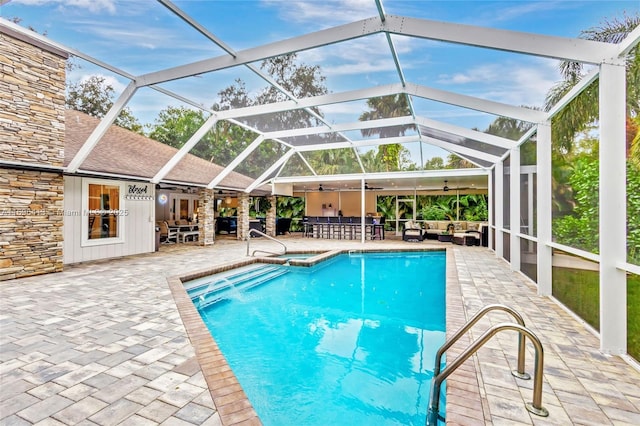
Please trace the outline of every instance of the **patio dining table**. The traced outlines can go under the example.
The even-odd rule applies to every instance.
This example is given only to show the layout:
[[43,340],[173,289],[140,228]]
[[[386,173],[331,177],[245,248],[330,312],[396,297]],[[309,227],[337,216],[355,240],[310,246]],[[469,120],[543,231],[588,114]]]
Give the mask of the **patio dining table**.
[[176,229],[178,232],[178,241],[182,240],[183,243],[187,241],[187,238],[192,238],[193,241],[199,237],[199,230],[197,224],[190,224],[186,225],[179,225],[169,226],[170,229]]

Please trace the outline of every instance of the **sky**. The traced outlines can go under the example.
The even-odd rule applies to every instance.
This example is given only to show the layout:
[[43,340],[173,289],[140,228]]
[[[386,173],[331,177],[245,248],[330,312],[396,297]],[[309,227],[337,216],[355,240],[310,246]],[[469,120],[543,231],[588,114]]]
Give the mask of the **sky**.
[[[137,75],[225,54],[221,49],[188,26],[158,2],[150,0],[0,0],[0,18],[20,18],[23,26],[30,26],[55,41],[83,52],[133,75]],[[561,79],[558,69],[559,61],[394,35],[393,41],[408,82],[511,104],[542,108],[547,91]],[[175,0],[174,4],[196,20],[233,50],[237,51],[378,15],[375,0],[309,1],[281,0]],[[581,31],[601,25],[606,21],[640,13],[640,0],[609,1],[470,1],[382,0],[386,14],[566,37],[578,37]],[[330,93],[400,82],[384,35],[352,40],[299,53],[298,59],[305,64],[319,66]],[[208,107],[217,101],[219,92],[241,78],[251,93],[256,93],[266,86],[265,82],[245,67],[234,68],[163,84],[165,88],[187,95]],[[420,115],[443,122],[484,130],[495,117],[477,112],[417,98],[414,107]],[[153,123],[159,112],[170,105],[179,106],[180,102],[148,88],[139,89],[128,105],[141,123]],[[77,67],[68,74],[68,81],[72,83],[97,74],[105,77],[118,93],[128,84],[128,80],[76,58]],[[331,123],[354,122],[366,108],[364,101],[323,107],[322,112]]]

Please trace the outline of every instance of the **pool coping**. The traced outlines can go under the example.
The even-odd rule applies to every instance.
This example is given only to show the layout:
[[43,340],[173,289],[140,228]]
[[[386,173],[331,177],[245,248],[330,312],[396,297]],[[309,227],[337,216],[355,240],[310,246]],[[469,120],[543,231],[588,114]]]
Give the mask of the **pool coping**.
[[[288,263],[298,266],[312,266],[342,253],[367,252],[445,251],[446,259],[446,334],[448,338],[467,321],[453,250],[449,248],[408,248],[387,250],[381,249],[331,250],[306,259],[281,259],[270,257],[261,257],[229,262],[216,267],[204,268],[183,275],[166,278],[168,284],[188,336],[194,349],[210,393],[223,425],[261,425],[262,423],[218,346],[184,288],[183,282],[205,276],[256,263]],[[455,374],[447,379],[446,394],[447,401],[446,412],[447,424],[458,424],[485,423],[485,419],[489,421],[486,398],[481,395],[480,379],[475,365],[477,361],[475,355],[472,362],[466,362]],[[449,349],[448,356],[457,356],[470,341],[465,335],[458,344]]]

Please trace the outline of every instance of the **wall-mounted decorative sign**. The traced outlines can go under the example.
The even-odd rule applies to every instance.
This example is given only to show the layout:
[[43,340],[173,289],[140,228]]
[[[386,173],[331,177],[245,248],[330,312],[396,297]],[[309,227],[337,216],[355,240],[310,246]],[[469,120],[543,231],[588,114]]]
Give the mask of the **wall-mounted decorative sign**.
[[128,200],[132,200],[149,201],[154,200],[154,196],[152,195],[148,185],[128,184],[127,187],[127,191],[125,197]]

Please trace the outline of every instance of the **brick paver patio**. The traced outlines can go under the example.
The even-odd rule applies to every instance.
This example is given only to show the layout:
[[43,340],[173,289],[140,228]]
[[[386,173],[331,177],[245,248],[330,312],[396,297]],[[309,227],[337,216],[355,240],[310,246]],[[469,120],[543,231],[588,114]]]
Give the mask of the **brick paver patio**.
[[[129,425],[188,425],[255,424],[256,420],[236,414],[247,406],[216,408],[213,398],[221,398],[206,384],[211,375],[211,360],[202,359],[202,350],[193,345],[166,279],[245,258],[247,243],[221,239],[207,248],[186,244],[163,246],[159,253],[69,266],[61,273],[0,282],[0,425],[42,424]],[[516,367],[516,334],[507,333],[495,337],[448,380],[447,420],[449,424],[540,425],[593,424],[640,425],[640,373],[619,357],[603,355],[598,349],[598,339],[571,315],[553,301],[536,295],[534,285],[484,248],[456,246],[442,243],[410,243],[392,240],[365,243],[365,247],[397,248],[433,245],[449,248],[448,307],[448,332],[453,331],[486,303],[505,303],[521,313],[530,329],[540,337],[545,349],[545,364],[543,404],[551,413],[547,419],[531,415],[523,406],[532,399],[532,382],[514,379],[509,372]],[[291,250],[362,248],[358,242],[289,238],[283,239]],[[485,328],[507,318],[497,313],[478,324],[469,334],[476,339]],[[533,372],[533,349],[528,346],[527,371]],[[272,247],[268,241],[255,241],[251,247]],[[460,353],[460,349],[452,349],[450,356]]]

